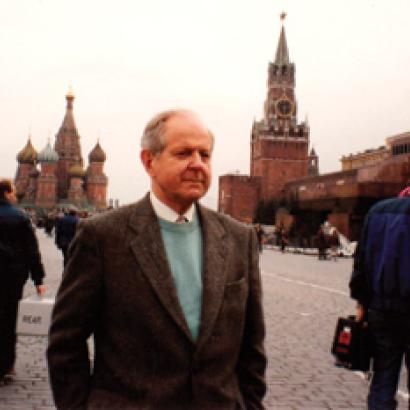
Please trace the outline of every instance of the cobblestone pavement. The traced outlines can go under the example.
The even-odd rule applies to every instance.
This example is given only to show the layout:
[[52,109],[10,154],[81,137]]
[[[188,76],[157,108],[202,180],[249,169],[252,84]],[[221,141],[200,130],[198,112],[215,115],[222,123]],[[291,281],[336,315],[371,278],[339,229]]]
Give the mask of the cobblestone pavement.
[[[337,317],[355,313],[355,304],[348,296],[348,286],[352,265],[352,258],[342,258],[337,261],[319,261],[317,257],[300,255],[264,250],[261,260],[261,268],[264,285],[264,302],[267,327],[267,336],[266,345],[269,361],[267,377],[269,387],[265,403],[268,409],[364,409],[368,390],[368,382],[360,372],[351,372],[334,366],[334,362],[330,352]],[[405,377],[403,376],[398,397],[400,409],[405,409],[407,396],[405,385]]]
[[[268,391],[265,403],[267,409],[365,409],[365,401],[369,383],[359,374],[335,367],[329,352],[337,316],[354,313],[354,303],[349,299],[347,286],[352,263],[352,259],[341,259],[336,262],[330,261],[318,261],[316,257],[281,253],[275,250],[265,250],[261,256],[261,267],[264,286],[264,300],[267,328],[266,348],[269,360],[267,375]],[[0,410],[50,410],[55,408],[49,387],[45,359],[46,337],[19,336],[17,348],[16,379],[14,383],[0,388]],[[54,296],[61,278],[62,262],[61,253],[56,249],[52,238],[47,236],[39,229],[37,233],[39,239],[47,275],[46,284],[48,288],[46,296]],[[399,396],[399,409],[406,409],[405,377],[402,378]],[[24,296],[34,294],[32,283],[27,283]]]

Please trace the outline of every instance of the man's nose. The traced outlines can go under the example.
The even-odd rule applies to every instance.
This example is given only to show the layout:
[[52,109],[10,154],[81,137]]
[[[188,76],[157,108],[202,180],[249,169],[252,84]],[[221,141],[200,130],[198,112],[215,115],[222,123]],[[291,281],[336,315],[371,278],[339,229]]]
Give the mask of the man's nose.
[[190,163],[190,167],[197,168],[203,168],[205,164],[201,155],[199,152],[193,152],[192,155]]

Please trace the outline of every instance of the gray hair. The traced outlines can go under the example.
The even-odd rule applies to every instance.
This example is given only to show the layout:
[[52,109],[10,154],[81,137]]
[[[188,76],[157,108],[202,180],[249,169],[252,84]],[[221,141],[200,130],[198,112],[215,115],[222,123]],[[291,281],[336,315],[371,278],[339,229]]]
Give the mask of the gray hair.
[[[142,149],[148,150],[155,154],[161,153],[165,147],[164,135],[165,133],[165,125],[168,120],[172,117],[178,115],[183,115],[196,116],[195,112],[185,109],[171,109],[159,113],[152,118],[146,125],[141,138],[141,145]],[[207,130],[212,140],[212,148],[214,141],[214,137],[210,130]]]

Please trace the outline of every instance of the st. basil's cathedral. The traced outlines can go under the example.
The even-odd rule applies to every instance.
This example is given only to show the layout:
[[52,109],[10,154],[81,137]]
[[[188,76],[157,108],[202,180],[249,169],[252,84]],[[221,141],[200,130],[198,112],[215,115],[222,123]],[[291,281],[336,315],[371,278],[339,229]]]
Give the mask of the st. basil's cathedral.
[[38,153],[33,146],[30,137],[25,147],[17,154],[18,165],[15,180],[18,201],[22,207],[45,211],[57,208],[62,209],[73,205],[81,210],[98,211],[106,208],[106,196],[108,179],[103,170],[106,156],[98,141],[88,156],[89,162],[88,166],[85,170],[80,143],[80,137],[74,119],[73,108],[74,95],[70,89],[66,96],[67,105],[65,115],[61,126],[55,138],[54,148],[48,141],[45,147]]

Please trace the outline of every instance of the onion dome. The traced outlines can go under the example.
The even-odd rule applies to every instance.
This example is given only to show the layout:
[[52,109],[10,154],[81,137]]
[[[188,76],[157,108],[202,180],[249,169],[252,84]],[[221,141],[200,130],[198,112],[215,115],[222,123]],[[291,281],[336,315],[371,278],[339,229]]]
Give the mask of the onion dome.
[[38,162],[46,162],[53,163],[58,161],[59,157],[57,153],[51,146],[49,140],[45,148],[38,154],[37,158]]
[[83,178],[85,174],[85,172],[83,168],[80,164],[76,164],[76,165],[71,166],[68,172],[69,176],[72,177]]
[[37,153],[32,144],[29,136],[26,146],[18,153],[17,158],[18,162],[21,163],[27,163],[31,164],[35,162],[37,158]]
[[106,158],[106,154],[105,153],[102,149],[98,141],[97,143],[89,155],[89,162],[105,162]]

